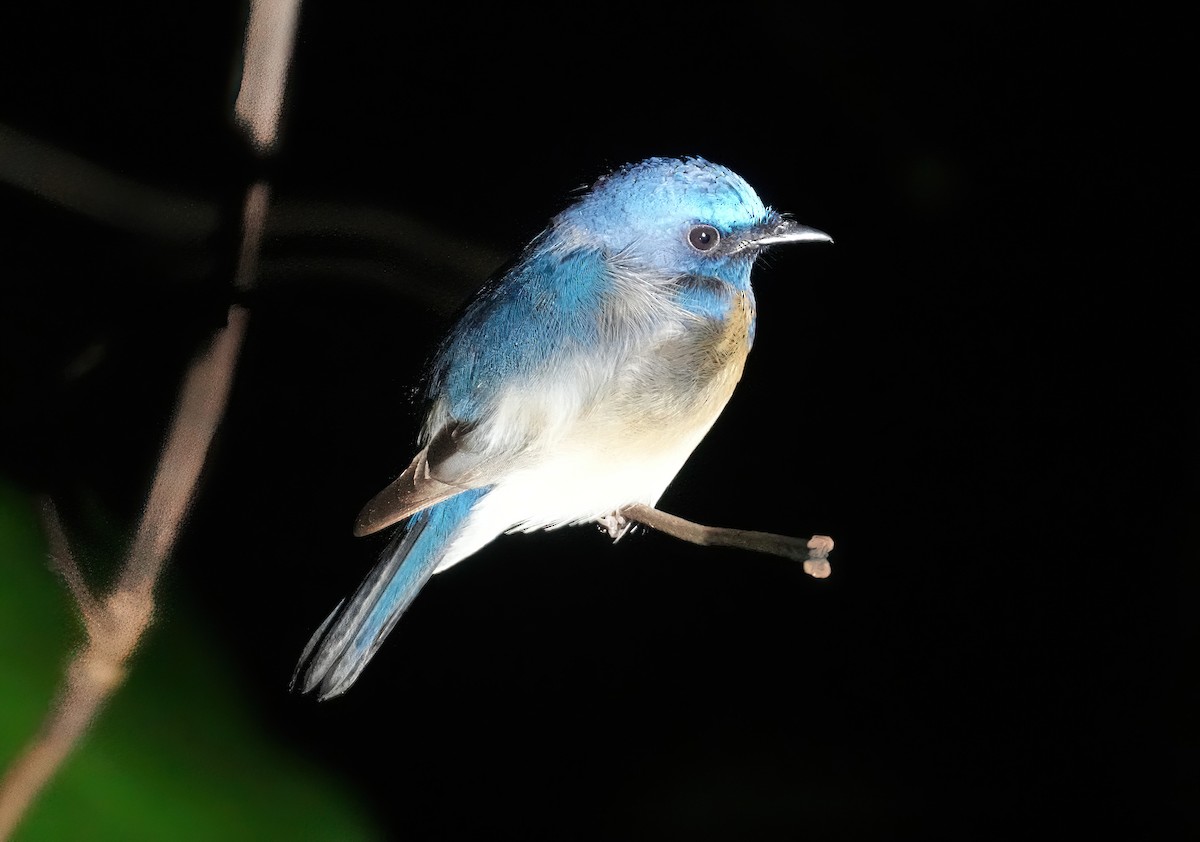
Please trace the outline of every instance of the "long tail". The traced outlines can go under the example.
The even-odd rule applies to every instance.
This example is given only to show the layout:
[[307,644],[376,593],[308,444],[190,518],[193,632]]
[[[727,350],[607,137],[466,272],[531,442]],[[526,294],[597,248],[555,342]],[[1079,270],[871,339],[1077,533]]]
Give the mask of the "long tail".
[[291,684],[306,694],[316,689],[321,700],[340,695],[352,685],[393,627],[443,560],[459,528],[487,489],[475,489],[460,494],[417,513],[389,544],[379,561],[347,603],[344,599],[316,631],[304,649]]

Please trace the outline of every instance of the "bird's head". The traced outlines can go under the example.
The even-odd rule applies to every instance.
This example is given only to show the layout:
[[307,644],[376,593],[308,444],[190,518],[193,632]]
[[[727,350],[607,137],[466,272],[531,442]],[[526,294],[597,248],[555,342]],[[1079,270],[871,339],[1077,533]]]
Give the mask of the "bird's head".
[[765,248],[779,243],[833,241],[827,234],[795,222],[767,206],[745,180],[726,167],[695,157],[681,159],[652,158],[622,167],[599,180],[589,191],[555,218],[555,226],[567,240],[602,247],[606,253],[664,272],[719,276],[731,281],[748,281],[750,267]]

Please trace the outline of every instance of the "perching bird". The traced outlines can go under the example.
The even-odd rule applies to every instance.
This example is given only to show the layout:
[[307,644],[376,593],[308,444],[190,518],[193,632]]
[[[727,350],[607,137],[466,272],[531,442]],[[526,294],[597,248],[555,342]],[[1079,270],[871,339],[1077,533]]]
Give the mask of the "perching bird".
[[750,278],[755,259],[775,243],[832,241],[825,233],[799,224],[764,205],[750,185],[731,170],[699,158],[653,158],[612,171],[552,220],[508,270],[491,280],[469,304],[434,356],[427,380],[428,409],[415,458],[401,475],[367,504],[356,521],[355,534],[370,534],[408,518],[356,594],[339,605],[309,641],[296,670],[300,688],[328,699],[348,689],[432,574],[449,568],[504,533],[600,522],[615,540],[629,527],[620,510],[636,502],[653,506],[730,399],[754,340],[756,309]]

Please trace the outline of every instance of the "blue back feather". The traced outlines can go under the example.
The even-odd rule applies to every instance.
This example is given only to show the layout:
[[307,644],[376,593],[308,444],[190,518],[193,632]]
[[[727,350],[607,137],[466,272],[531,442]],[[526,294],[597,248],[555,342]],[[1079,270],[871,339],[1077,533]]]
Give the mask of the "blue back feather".
[[545,248],[532,248],[524,261],[466,309],[456,328],[435,357],[428,395],[443,397],[452,416],[460,422],[476,422],[504,384],[544,369],[548,361],[579,347],[595,347],[598,337],[597,312],[608,285],[602,255],[595,250],[577,249],[564,253]]

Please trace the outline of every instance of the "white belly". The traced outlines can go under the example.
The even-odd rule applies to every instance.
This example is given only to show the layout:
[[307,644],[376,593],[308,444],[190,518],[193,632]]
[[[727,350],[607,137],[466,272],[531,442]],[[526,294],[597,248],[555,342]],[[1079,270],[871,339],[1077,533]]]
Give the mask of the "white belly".
[[544,458],[512,470],[499,480],[491,491],[478,502],[436,572],[442,571],[473,553],[504,532],[547,529],[590,522],[636,502],[654,506],[714,422],[732,390],[732,384],[727,392],[709,406],[704,414],[680,423],[639,428],[635,425],[581,424]]
[[[477,503],[436,571],[447,569],[503,533],[547,529],[590,522],[634,503],[655,504],[722,411],[740,378],[748,352],[747,331],[751,310],[745,296],[738,296],[737,316],[701,360],[708,368],[708,380],[697,392],[695,379],[684,389],[669,375],[657,381],[629,377],[629,389],[620,378],[605,399],[590,403],[571,390],[556,389],[510,394],[504,413],[512,418],[496,425],[496,430],[526,430],[535,424],[545,433],[546,449],[535,447],[491,483],[494,488]],[[587,377],[563,377],[558,383],[584,383]]]

